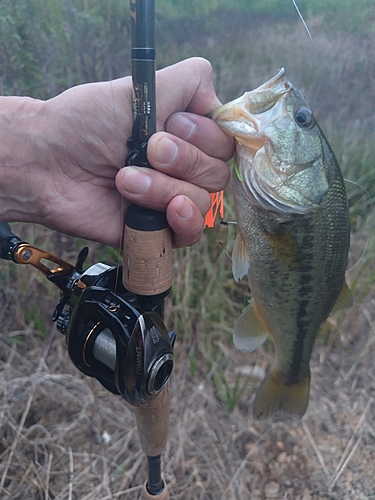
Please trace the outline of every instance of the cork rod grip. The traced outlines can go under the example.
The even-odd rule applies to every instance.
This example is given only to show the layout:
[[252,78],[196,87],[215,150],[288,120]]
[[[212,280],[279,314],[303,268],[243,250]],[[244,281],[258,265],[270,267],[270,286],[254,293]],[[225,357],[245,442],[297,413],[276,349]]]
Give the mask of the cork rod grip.
[[165,450],[168,435],[170,403],[169,383],[168,382],[161,392],[152,400],[134,408],[139,436],[142,448],[146,455],[151,457],[159,455]]
[[138,295],[149,296],[156,295],[164,292],[170,288],[172,283],[172,244],[171,229],[168,227],[154,231],[144,231],[135,229],[126,225],[125,228],[123,264],[123,283],[126,289]]
[[146,296],[152,296],[168,291],[172,283],[172,232],[167,222],[165,213],[140,207],[136,205],[131,205],[126,212],[123,251],[123,283],[126,289],[137,295]]

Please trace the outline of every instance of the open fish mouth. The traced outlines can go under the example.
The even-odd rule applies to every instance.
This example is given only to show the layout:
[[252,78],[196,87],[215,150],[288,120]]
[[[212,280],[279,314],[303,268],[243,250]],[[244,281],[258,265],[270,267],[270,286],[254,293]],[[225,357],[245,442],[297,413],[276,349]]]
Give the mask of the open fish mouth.
[[237,130],[241,134],[248,134],[252,135],[257,132],[258,128],[252,118],[251,114],[247,111],[246,106],[247,105],[246,94],[218,108],[207,115],[207,116],[211,118],[223,129],[231,135],[237,135],[231,131]]

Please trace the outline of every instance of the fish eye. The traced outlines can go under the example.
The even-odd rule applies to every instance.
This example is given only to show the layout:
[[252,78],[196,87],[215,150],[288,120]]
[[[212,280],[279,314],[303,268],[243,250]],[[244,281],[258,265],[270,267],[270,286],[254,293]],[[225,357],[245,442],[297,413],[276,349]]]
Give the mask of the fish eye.
[[306,108],[300,108],[295,112],[294,116],[296,123],[302,128],[307,128],[311,126],[314,120],[313,121],[313,116],[312,111]]

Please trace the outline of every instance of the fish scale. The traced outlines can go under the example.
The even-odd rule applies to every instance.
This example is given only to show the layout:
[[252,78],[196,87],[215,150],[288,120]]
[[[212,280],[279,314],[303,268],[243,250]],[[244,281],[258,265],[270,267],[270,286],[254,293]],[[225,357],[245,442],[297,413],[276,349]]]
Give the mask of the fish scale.
[[[232,174],[232,188],[237,218],[238,233],[232,254],[234,276],[237,280],[247,274],[253,300],[237,321],[234,330],[234,344],[244,350],[254,350],[270,333],[275,343],[275,360],[257,392],[254,404],[254,418],[267,418],[278,412],[303,416],[308,404],[310,380],[310,359],[316,336],[332,311],[351,304],[351,296],[345,281],[345,271],[348,259],[350,228],[348,204],[344,181],[337,161],[322,131],[315,121],[302,94],[287,80],[282,69],[273,79],[251,92],[213,112],[211,116],[225,131],[237,139],[237,164]],[[305,117],[310,120],[306,127],[303,121]]]

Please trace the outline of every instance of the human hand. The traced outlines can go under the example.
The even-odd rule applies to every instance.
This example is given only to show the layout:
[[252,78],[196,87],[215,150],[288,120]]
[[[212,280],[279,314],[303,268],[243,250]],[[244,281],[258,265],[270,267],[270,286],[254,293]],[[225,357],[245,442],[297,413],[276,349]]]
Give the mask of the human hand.
[[126,140],[132,133],[132,86],[130,77],[108,82],[83,85],[73,88],[42,104],[42,109],[39,113],[38,134],[41,138],[38,143],[39,163],[37,167],[29,167],[29,189],[39,204],[32,221],[69,234],[119,247],[124,219],[124,213],[131,202],[166,212],[168,221],[174,233],[174,246],[193,245],[201,236],[203,229],[203,216],[210,206],[209,193],[223,189],[227,183],[229,174],[225,161],[231,157],[234,151],[233,140],[223,133],[215,123],[203,116],[220,105],[214,90],[210,63],[196,58],[187,60],[157,72],[157,131],[148,142],[148,159],[155,170],[133,167],[122,168],[127,153]]
[[220,104],[214,91],[211,65],[205,60],[196,58],[182,62],[157,73],[157,104],[158,132],[149,139],[147,152],[149,160],[155,170],[136,167],[129,167],[121,170],[116,176],[116,184],[120,192],[129,200],[146,207],[166,211],[168,221],[174,232],[174,246],[190,245],[199,240],[203,231],[203,216],[208,210],[212,201],[207,192],[216,192],[224,188],[228,182],[229,172],[225,163],[234,153],[234,143],[223,135],[214,122],[203,116]]

